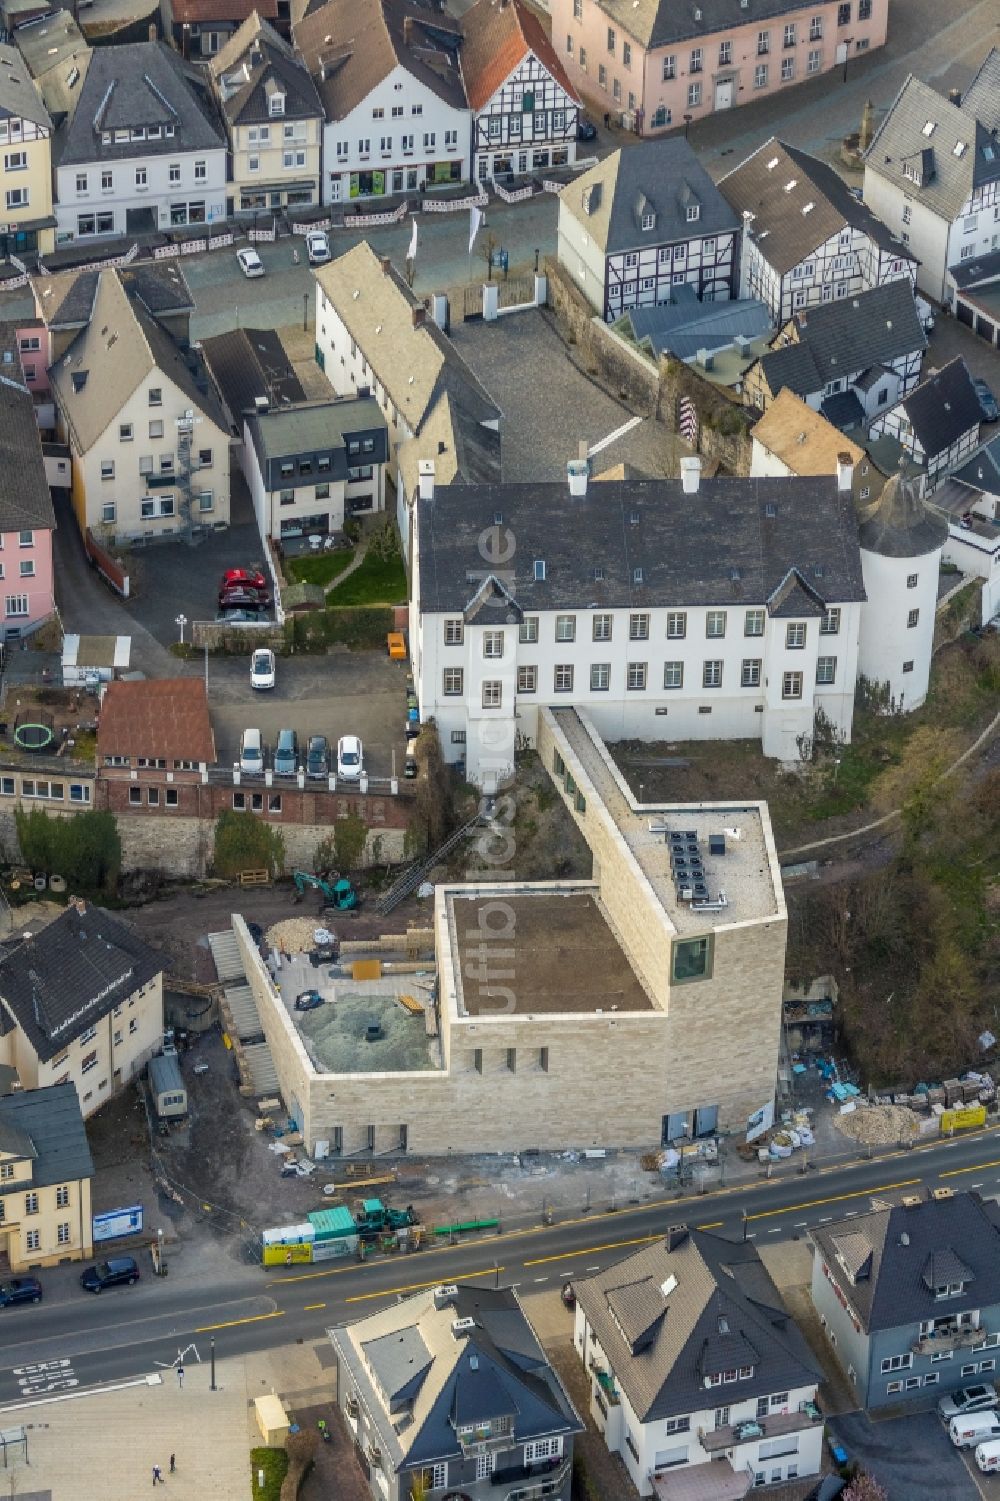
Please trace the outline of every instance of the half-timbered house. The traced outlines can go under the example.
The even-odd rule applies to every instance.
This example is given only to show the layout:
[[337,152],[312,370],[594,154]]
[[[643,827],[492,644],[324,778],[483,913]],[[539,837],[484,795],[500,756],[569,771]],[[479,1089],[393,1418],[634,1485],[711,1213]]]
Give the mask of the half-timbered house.
[[895,404],[918,384],[922,359],[927,343],[909,282],[901,279],[841,301],[798,312],[781,327],[767,352],[748,369],[743,383],[747,403],[765,411],[783,389],[788,389],[842,430],[859,429]]
[[462,19],[461,71],[473,120],[473,166],[477,180],[484,181],[510,174],[524,174],[575,162],[580,99],[537,18],[518,0],[478,0]]
[[951,473],[966,462],[978,447],[982,413],[970,374],[963,358],[957,357],[935,372],[871,424],[872,452],[883,471],[890,466],[894,448],[909,467],[921,476],[918,488],[923,496],[929,495]]
[[948,270],[1000,247],[1000,146],[996,138],[1000,123],[1000,52],[992,48],[965,95],[945,97],[911,74],[902,86],[865,155],[864,201],[902,238],[919,259],[917,285],[935,299],[950,302],[954,288]]
[[607,321],[613,321],[631,307],[670,302],[671,287],[690,284],[701,301],[728,300],[736,293],[739,220],[682,137],[640,143],[615,152],[566,187],[559,197],[558,258],[588,299]]
[[909,250],[852,194],[837,173],[826,164],[773,137],[719,183],[720,190],[743,222],[741,295],[766,302],[776,322],[782,322],[794,312],[852,296],[895,279],[915,280],[917,263]]

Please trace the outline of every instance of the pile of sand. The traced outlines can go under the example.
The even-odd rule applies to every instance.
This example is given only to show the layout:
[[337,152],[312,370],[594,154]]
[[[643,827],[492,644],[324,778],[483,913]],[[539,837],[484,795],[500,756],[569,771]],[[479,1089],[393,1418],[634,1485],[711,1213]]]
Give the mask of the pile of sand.
[[859,1103],[855,1112],[834,1115],[834,1123],[841,1132],[864,1145],[888,1145],[895,1142],[912,1140],[918,1133],[918,1122],[913,1112],[904,1106],[888,1105],[865,1105]]
[[308,952],[316,946],[315,933],[324,926],[314,918],[294,917],[279,921],[266,930],[265,939],[269,947],[288,954]]

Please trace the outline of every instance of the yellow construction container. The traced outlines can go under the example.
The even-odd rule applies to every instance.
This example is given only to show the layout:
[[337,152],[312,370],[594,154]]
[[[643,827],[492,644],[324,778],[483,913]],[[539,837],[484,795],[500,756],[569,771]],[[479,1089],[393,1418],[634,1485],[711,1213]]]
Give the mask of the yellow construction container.
[[290,1426],[290,1419],[280,1398],[275,1393],[256,1397],[254,1403],[256,1421],[266,1447],[284,1448]]

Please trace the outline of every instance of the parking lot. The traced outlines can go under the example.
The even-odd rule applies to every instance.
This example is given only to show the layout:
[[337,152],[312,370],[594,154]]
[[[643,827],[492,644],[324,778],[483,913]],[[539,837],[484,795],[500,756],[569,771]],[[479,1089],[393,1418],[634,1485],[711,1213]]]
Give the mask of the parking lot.
[[884,1486],[891,1501],[978,1501],[979,1496],[1000,1497],[1000,1489],[986,1489],[997,1481],[997,1477],[980,1475],[970,1455],[954,1448],[934,1408],[922,1412],[879,1419],[860,1411],[831,1419],[829,1426],[852,1457]]

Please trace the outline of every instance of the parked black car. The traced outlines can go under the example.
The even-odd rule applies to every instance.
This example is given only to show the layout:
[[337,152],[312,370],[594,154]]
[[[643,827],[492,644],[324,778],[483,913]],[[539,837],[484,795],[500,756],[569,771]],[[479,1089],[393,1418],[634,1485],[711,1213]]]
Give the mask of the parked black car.
[[583,141],[591,141],[596,139],[598,133],[595,125],[585,117],[581,115],[578,120],[577,133],[578,140]]
[[36,1278],[28,1277],[24,1278],[13,1278],[0,1283],[0,1308],[22,1303],[37,1303],[42,1299],[43,1293],[42,1286]]
[[106,1260],[84,1270],[80,1277],[81,1286],[86,1290],[98,1294],[106,1288],[121,1284],[133,1285],[138,1280],[140,1275],[137,1262],[131,1257],[117,1257]]
[[322,735],[313,735],[308,742],[306,763],[307,777],[314,779],[326,778],[329,773],[330,764],[329,745],[326,737]]

